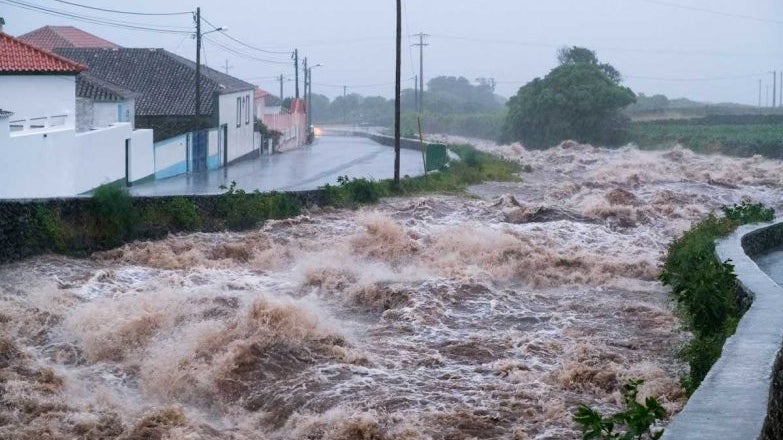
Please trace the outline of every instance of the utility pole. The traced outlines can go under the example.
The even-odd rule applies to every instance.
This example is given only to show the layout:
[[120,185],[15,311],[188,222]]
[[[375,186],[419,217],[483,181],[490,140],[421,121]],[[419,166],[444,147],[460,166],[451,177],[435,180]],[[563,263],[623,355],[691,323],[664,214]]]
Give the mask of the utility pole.
[[307,87],[308,89],[307,94],[308,98],[307,105],[307,113],[308,125],[307,129],[308,137],[308,142],[312,142],[314,135],[312,128],[313,124],[314,124],[312,110],[312,69],[314,68],[311,67],[308,72],[308,83]]
[[295,74],[295,99],[299,99],[300,96],[299,91],[300,91],[299,86],[299,60],[298,49],[295,49],[295,50],[292,56],[294,60]]
[[773,89],[772,102],[772,106],[773,108],[777,107],[777,71],[773,71],[772,73],[773,79]]
[[310,118],[308,105],[309,99],[308,94],[309,72],[307,58],[305,57],[303,62],[304,80],[304,93],[306,126],[306,131],[308,134],[309,139],[309,134]]
[[763,80],[759,79],[759,90],[758,107],[761,108],[762,106],[762,81]]
[[280,84],[280,100],[281,104],[280,105],[282,110],[284,98],[284,75],[282,74],[281,73],[279,78]]
[[343,110],[343,124],[347,124],[347,114],[346,110],[347,104],[347,85],[343,85],[343,97],[344,99],[342,104]]
[[418,80],[419,76],[415,74],[414,79],[414,107],[417,111],[419,108],[419,84]]
[[766,97],[765,106],[768,107],[769,107],[770,102],[769,97],[769,84],[767,84],[766,87]]
[[419,113],[423,113],[424,84],[424,59],[423,55],[424,51],[424,47],[428,46],[429,44],[425,42],[425,38],[430,36],[424,33],[415,34],[419,37],[419,43],[411,45],[415,47],[418,46],[420,51],[420,73],[418,79],[419,86],[418,109]]
[[396,57],[395,98],[395,139],[394,144],[395,152],[394,175],[394,183],[396,188],[399,188],[400,178],[400,157],[401,135],[401,51],[402,15],[402,0],[396,0]]
[[225,67],[225,72],[228,76],[229,72],[229,69],[234,67],[229,65],[229,61],[230,60],[226,59],[224,69]]
[[202,42],[201,25],[201,20],[200,7],[197,7],[195,20],[196,22],[196,67],[195,90],[195,114],[194,127],[195,131],[200,131],[200,116],[201,88],[200,80],[201,78],[201,46]]

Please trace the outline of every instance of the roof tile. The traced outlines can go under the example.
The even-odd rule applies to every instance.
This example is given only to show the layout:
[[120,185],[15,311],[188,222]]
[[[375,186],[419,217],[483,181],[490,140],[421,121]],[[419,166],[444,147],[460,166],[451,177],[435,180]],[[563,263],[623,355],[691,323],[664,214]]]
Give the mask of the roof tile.
[[99,48],[120,48],[117,44],[91,34],[72,26],[45,26],[18,37],[19,39],[39,47],[50,51],[58,47]]
[[[136,100],[136,114],[140,116],[174,116],[193,115],[195,111],[195,63],[162,49],[134,48],[103,49],[57,48],[54,52],[89,66],[90,75],[138,93]],[[255,90],[253,85],[210,68],[203,66],[201,81],[202,96],[201,101],[201,115],[211,115],[217,106],[215,102],[215,94],[222,94]]]
[[0,73],[10,74],[43,73],[70,73],[74,74],[86,70],[85,66],[29,44],[4,33],[0,32]]

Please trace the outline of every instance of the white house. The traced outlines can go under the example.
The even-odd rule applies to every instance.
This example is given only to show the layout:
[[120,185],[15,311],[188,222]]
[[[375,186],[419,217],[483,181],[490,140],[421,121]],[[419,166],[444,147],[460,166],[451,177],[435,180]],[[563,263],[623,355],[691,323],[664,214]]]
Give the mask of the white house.
[[135,126],[154,129],[155,140],[155,177],[163,178],[183,173],[217,168],[239,159],[259,153],[259,146],[254,140],[254,124],[253,85],[205,66],[201,69],[201,88],[199,132],[195,133],[195,114],[196,64],[191,61],[162,49],[134,48],[54,48],[57,54],[88,66],[90,76],[135,92]]
[[134,130],[130,122],[107,122],[93,129],[77,132],[77,75],[86,70],[86,66],[36,47],[0,32],[0,127],[0,198],[26,198],[72,196],[86,192],[102,184],[118,181],[129,182],[143,178],[154,173],[152,155],[152,132],[148,130]]

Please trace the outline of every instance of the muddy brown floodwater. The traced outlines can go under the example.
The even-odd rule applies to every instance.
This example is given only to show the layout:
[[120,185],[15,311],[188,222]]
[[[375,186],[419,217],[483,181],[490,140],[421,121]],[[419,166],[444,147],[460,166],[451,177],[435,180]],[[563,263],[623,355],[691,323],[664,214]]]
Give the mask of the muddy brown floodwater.
[[694,221],[726,204],[750,197],[779,209],[783,190],[783,163],[769,160],[699,156],[684,150],[641,152],[632,148],[609,150],[566,143],[546,152],[529,152],[518,146],[481,146],[533,167],[518,183],[489,183],[471,188],[472,195],[393,199],[355,211],[321,210],[245,233],[192,234],[150,243],[136,243],[83,260],[48,256],[0,267],[0,439],[567,439],[579,437],[570,419],[576,404],[585,402],[607,411],[619,408],[621,383],[629,378],[644,378],[643,394],[658,396],[672,414],[685,402],[678,380],[684,369],[675,352],[687,337],[668,305],[665,288],[655,280],[666,245]]

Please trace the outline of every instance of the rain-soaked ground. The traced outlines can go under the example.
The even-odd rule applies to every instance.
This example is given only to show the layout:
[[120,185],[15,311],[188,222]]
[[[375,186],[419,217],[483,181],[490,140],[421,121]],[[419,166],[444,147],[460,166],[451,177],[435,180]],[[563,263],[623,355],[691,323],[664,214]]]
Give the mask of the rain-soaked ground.
[[[327,184],[335,185],[339,176],[363,177],[379,180],[393,177],[394,150],[364,137],[318,136],[312,145],[278,154],[266,155],[251,159],[242,160],[223,168],[197,173],[190,173],[134,185],[130,190],[136,196],[151,196],[193,194],[218,194],[224,192],[222,188],[235,183],[237,188],[250,192],[257,190],[264,192],[273,191],[291,191],[312,190]],[[423,164],[421,152],[403,149],[401,153],[401,175],[417,176],[423,174]]]
[[472,194],[393,199],[356,211],[318,210],[247,233],[193,234],[151,243],[136,243],[84,260],[47,256],[0,268],[0,438],[175,439],[560,439],[579,438],[570,419],[576,405],[583,401],[608,411],[620,403],[619,385],[628,378],[646,379],[642,394],[658,396],[672,414],[685,402],[678,380],[685,367],[676,358],[677,347],[687,338],[670,309],[664,288],[656,280],[659,262],[667,244],[693,222],[723,205],[749,197],[779,209],[783,190],[783,162],[701,156],[682,150],[650,153],[628,148],[615,151],[568,144],[545,152],[529,152],[518,146],[481,146],[534,167],[517,183],[489,183],[472,188]]

